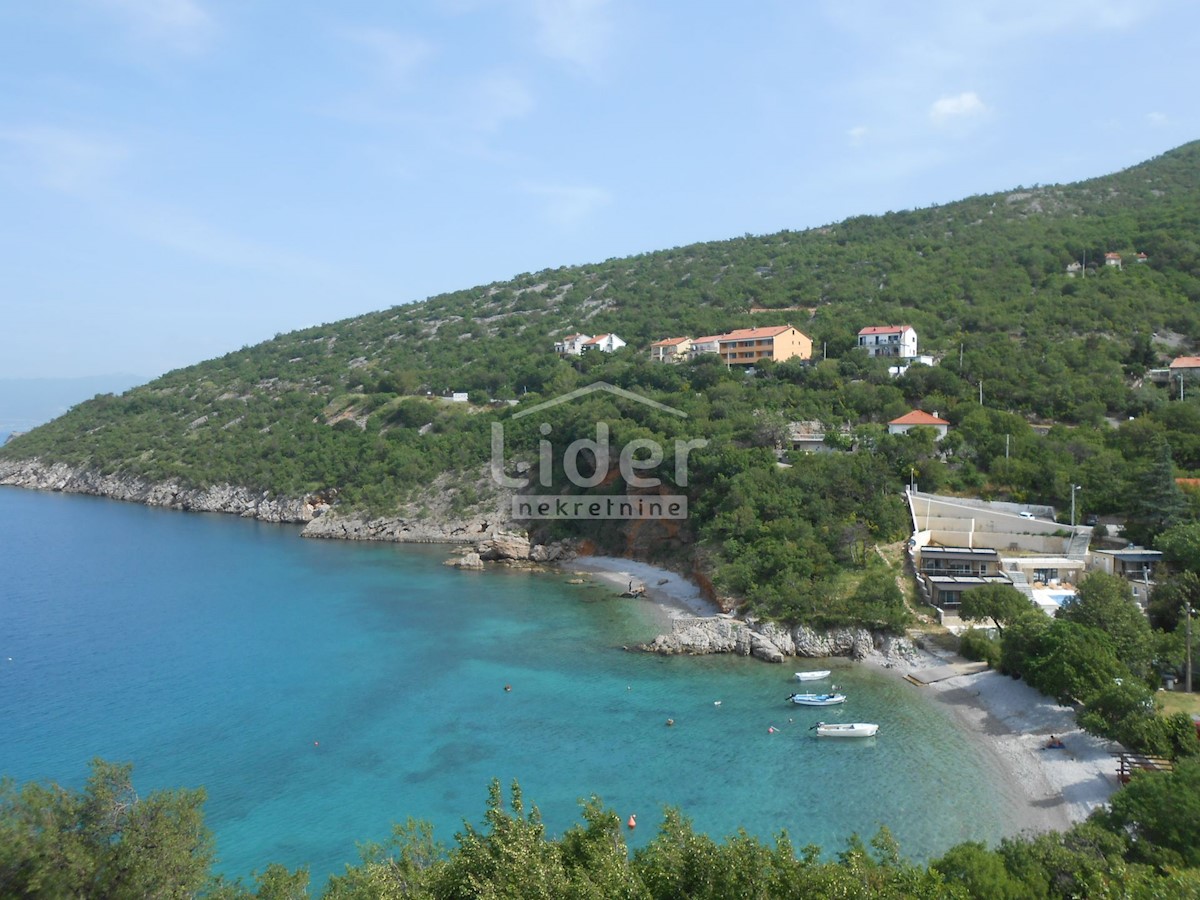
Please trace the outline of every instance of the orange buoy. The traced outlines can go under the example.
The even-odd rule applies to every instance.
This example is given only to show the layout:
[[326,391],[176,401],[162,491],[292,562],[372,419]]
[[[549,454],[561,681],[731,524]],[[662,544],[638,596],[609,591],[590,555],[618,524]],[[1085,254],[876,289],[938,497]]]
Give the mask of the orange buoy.
[[636,814],[631,814],[628,820],[627,825],[628,829],[632,829],[636,828]]

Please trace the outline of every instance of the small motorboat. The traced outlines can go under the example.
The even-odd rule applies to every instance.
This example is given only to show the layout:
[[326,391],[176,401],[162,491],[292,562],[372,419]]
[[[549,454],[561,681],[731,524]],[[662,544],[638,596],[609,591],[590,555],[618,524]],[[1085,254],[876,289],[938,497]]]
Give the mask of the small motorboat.
[[805,672],[795,672],[795,678],[800,681],[813,681],[828,678],[831,674],[831,670],[817,670]]
[[874,737],[879,729],[878,723],[825,723],[821,722],[813,727],[819,737],[861,738]]
[[786,698],[794,704],[810,706],[830,706],[840,704],[845,702],[846,698],[845,694],[835,693],[795,693]]

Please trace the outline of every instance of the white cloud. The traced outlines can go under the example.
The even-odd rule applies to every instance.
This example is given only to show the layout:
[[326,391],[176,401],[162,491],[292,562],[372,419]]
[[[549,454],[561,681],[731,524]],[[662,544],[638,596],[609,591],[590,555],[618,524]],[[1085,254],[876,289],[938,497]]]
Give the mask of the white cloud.
[[544,54],[594,74],[606,56],[615,29],[610,16],[611,6],[608,0],[530,0],[529,9],[534,19],[536,44]]
[[92,5],[107,11],[114,15],[130,29],[136,39],[187,54],[196,54],[205,50],[215,29],[214,19],[198,0],[88,0]]
[[848,130],[847,135],[852,146],[860,146],[869,133],[869,129],[865,126],[861,125],[857,125]]
[[508,121],[522,118],[530,114],[536,106],[534,96],[527,86],[521,79],[506,73],[493,73],[482,78],[474,85],[470,102],[469,123],[474,129],[481,131],[495,131]]
[[576,225],[612,201],[612,196],[607,190],[593,186],[538,183],[526,183],[520,186],[523,191],[543,201],[543,213],[549,220],[558,225],[568,227]]
[[69,194],[84,194],[106,182],[128,155],[128,149],[122,144],[113,140],[50,126],[35,125],[16,128],[0,128],[0,147],[6,147],[17,161],[14,167],[44,186],[56,191]]
[[940,98],[932,104],[929,113],[930,118],[935,124],[942,125],[952,121],[973,118],[981,115],[987,112],[987,108],[977,94],[971,90],[954,96],[946,96]]
[[1169,120],[1166,114],[1159,112],[1151,112],[1146,115],[1146,119],[1149,124],[1155,127],[1160,127],[1168,124]]
[[344,35],[348,40],[369,52],[380,74],[387,87],[407,89],[413,86],[414,76],[435,54],[434,46],[424,39],[382,28],[353,28],[345,30]]

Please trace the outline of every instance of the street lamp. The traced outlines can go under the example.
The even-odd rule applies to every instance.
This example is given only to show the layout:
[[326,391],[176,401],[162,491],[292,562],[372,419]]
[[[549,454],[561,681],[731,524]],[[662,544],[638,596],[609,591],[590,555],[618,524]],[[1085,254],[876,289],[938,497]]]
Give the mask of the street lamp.
[[1081,489],[1081,485],[1072,484],[1071,489],[1071,525],[1073,529],[1076,524],[1076,492]]

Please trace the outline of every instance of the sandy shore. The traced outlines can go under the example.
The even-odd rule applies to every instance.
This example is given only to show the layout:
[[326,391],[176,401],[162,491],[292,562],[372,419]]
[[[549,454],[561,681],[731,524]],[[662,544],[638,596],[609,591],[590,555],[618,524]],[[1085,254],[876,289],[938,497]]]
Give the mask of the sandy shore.
[[[927,678],[949,675],[924,686],[913,684],[913,690],[928,692],[932,701],[947,705],[1001,775],[1000,782],[1009,785],[1008,798],[1018,811],[1018,820],[1010,823],[1009,833],[1033,833],[1067,829],[1072,823],[1084,820],[1091,812],[1105,805],[1117,787],[1117,759],[1111,755],[1120,745],[1085,733],[1074,722],[1074,710],[1057,704],[1023,682],[990,670],[956,675],[947,666],[963,662],[960,657],[940,657],[924,653],[909,665],[892,665],[891,671]],[[1046,749],[1051,734],[1063,740],[1065,749]]]
[[619,592],[631,588],[645,588],[645,599],[656,604],[662,611],[664,618],[717,615],[720,611],[714,604],[704,598],[698,586],[674,572],[645,563],[622,558],[599,556],[582,556],[562,564],[561,568],[567,573],[583,573],[614,586]]

